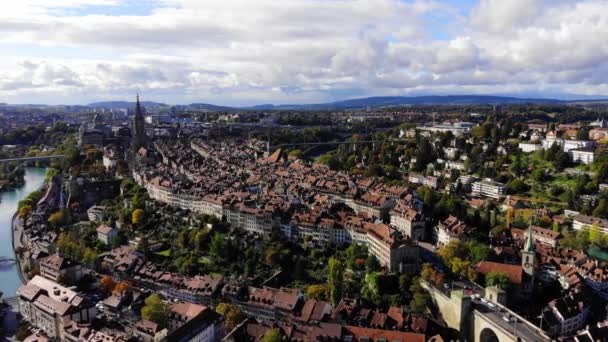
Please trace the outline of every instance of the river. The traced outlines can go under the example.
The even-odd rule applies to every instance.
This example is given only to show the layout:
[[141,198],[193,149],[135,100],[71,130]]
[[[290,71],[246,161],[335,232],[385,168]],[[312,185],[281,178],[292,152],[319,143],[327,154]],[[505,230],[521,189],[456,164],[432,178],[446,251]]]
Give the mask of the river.
[[[12,242],[11,221],[14,214],[17,210],[18,202],[26,197],[30,193],[40,188],[44,181],[46,168],[39,168],[27,167],[25,174],[25,185],[12,191],[0,192],[0,257],[14,258],[14,254]],[[12,262],[2,262],[0,265],[0,289],[5,297],[11,297],[15,295],[16,291],[21,284],[16,264]]]

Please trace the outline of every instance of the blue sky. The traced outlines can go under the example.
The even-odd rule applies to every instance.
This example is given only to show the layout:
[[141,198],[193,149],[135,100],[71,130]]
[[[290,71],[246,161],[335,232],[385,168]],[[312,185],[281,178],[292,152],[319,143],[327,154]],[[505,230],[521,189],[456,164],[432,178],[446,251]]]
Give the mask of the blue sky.
[[608,94],[608,53],[604,37],[608,36],[608,2],[601,0],[568,1],[562,0],[475,0],[453,1],[419,0],[234,0],[212,1],[188,0],[23,0],[0,3],[0,46],[4,58],[0,60],[0,102],[19,103],[61,103],[70,104],[129,98],[139,89],[147,99],[172,103],[205,102],[230,105],[247,105],[261,103],[313,103],[365,96],[447,94],[491,94],[558,97],[601,97]]

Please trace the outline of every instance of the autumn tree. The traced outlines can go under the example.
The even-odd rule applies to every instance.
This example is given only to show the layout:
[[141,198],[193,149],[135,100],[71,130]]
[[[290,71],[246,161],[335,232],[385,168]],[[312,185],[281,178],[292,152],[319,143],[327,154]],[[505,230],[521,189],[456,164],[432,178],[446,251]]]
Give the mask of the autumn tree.
[[49,224],[53,226],[57,227],[65,223],[66,216],[64,211],[60,210],[50,215],[48,219]]
[[20,219],[25,220],[29,217],[32,211],[32,206],[30,205],[24,205],[19,209],[19,213],[18,214]]
[[111,276],[107,275],[104,275],[100,281],[100,283],[101,287],[107,292],[111,292],[115,289],[116,285],[116,284],[114,280]]
[[165,326],[167,315],[167,305],[163,303],[161,298],[158,294],[154,293],[145,299],[145,304],[141,311],[142,318],[145,320],[151,321],[156,323],[160,326]]
[[314,284],[307,287],[306,294],[309,299],[324,300],[326,300],[328,296],[328,288],[326,284]]
[[281,340],[281,335],[279,330],[275,328],[271,329],[269,329],[264,335],[262,339],[262,342],[280,342]]
[[113,294],[118,295],[122,295],[130,289],[131,287],[130,283],[126,281],[122,281],[119,283],[114,287]]
[[240,323],[245,319],[245,316],[240,309],[240,308],[235,305],[226,303],[221,303],[217,305],[215,311],[224,317],[224,324],[227,331],[231,331]]
[[132,216],[131,220],[133,224],[139,224],[143,221],[144,215],[144,210],[142,209],[136,209],[132,212]]

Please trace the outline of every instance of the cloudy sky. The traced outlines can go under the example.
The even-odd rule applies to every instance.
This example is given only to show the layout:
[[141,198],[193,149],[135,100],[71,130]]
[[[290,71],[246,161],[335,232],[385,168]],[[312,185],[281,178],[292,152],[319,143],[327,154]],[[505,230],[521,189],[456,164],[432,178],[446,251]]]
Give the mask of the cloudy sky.
[[174,0],[6,0],[0,2],[0,102],[66,104],[87,103],[91,101],[129,99],[139,90],[146,100],[176,103],[204,102],[229,105],[245,105],[265,103],[310,103],[379,95],[460,94],[499,94],[556,97],[608,95],[608,0],[460,0]]

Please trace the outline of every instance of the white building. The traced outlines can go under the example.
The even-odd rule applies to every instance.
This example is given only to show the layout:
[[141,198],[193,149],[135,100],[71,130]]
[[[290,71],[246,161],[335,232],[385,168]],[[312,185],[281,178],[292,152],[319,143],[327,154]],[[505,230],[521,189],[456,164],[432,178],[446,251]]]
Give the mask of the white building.
[[541,144],[543,149],[548,149],[550,148],[555,144],[559,146],[563,146],[564,144],[564,139],[563,139],[548,135],[545,139],[542,140]]
[[91,207],[87,210],[87,215],[89,220],[93,222],[96,222],[103,221],[105,217],[105,213],[106,207],[104,206],[100,206],[96,205]]
[[563,151],[565,152],[569,152],[572,150],[577,149],[581,149],[590,148],[594,146],[594,141],[580,140],[565,140],[563,146]]
[[526,153],[538,151],[543,149],[543,147],[541,144],[531,143],[519,143],[518,146],[519,149],[523,151],[522,152]]
[[608,220],[596,217],[578,214],[573,217],[573,221],[572,226],[574,230],[589,229],[595,225],[599,227],[603,234],[608,234]]
[[472,183],[471,192],[474,196],[479,196],[497,199],[499,199],[505,195],[505,188],[504,184],[494,181],[490,179],[486,179]]
[[104,224],[99,226],[96,230],[98,239],[102,242],[107,245],[111,243],[113,239],[115,239],[116,238],[118,234],[118,230]]
[[463,162],[457,161],[447,161],[445,165],[445,168],[448,170],[452,170],[452,169],[461,171],[464,170],[465,170],[465,165]]
[[569,153],[571,157],[573,162],[580,162],[584,164],[589,164],[593,163],[595,155],[594,150],[591,148],[576,148],[578,149],[573,149],[569,151]]

